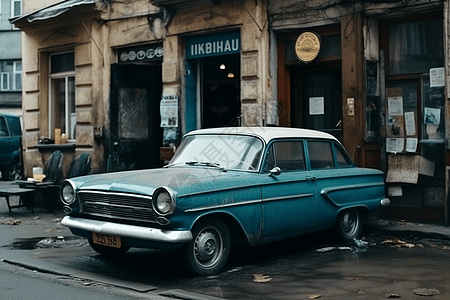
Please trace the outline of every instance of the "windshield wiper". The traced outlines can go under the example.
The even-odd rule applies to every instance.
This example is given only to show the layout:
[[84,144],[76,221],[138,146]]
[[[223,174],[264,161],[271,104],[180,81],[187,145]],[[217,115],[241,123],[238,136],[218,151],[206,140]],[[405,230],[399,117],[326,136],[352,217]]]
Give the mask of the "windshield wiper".
[[220,164],[216,163],[209,162],[205,161],[197,162],[199,161],[188,161],[184,163],[190,165],[202,165],[212,167],[218,168],[224,171],[226,171],[225,168],[220,166]]

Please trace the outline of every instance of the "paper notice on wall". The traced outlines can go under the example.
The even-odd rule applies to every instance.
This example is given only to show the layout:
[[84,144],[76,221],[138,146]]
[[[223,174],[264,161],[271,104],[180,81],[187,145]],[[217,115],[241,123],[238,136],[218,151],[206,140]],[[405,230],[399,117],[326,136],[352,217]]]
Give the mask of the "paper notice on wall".
[[431,68],[430,71],[430,87],[441,87],[445,86],[445,72],[444,67],[439,67],[441,68]]
[[418,139],[416,138],[407,138],[406,141],[406,152],[415,152],[417,151]]
[[403,97],[389,97],[388,100],[388,115],[391,116],[402,116],[403,114]]
[[394,138],[396,138],[403,137],[405,129],[404,128],[404,117],[402,116],[388,116],[387,118],[386,129],[386,133],[387,137]]
[[391,153],[396,153],[403,152],[404,146],[404,139],[402,138],[386,138],[386,152]]
[[388,189],[388,196],[393,197],[401,197],[403,195],[402,190],[402,186],[389,186]]
[[415,118],[414,112],[410,111],[412,112],[405,112],[404,115],[405,121],[405,125],[406,135],[409,136],[416,135]]
[[432,177],[434,177],[435,165],[435,163],[434,162],[423,157],[420,157],[420,167],[419,172],[420,174]]
[[424,118],[424,123],[427,124],[440,124],[440,121],[441,111],[439,108],[435,108],[425,107],[424,112],[425,117]]
[[324,97],[310,97],[309,100],[309,111],[310,115],[323,115],[324,113]]
[[161,123],[160,126],[163,127],[178,127],[178,96],[176,95],[163,95],[160,104]]
[[388,155],[388,171],[386,177],[386,182],[404,183],[417,184],[419,175],[419,165],[420,157],[417,155]]

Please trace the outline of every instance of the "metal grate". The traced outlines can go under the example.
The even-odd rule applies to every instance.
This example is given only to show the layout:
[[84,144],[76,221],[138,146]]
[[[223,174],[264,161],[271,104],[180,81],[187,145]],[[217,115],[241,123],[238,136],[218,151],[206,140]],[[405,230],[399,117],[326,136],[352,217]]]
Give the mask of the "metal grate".
[[152,206],[152,198],[149,196],[142,196],[130,194],[106,192],[83,191],[78,193],[78,198],[80,202],[80,213],[83,214],[125,220],[139,221],[153,223],[157,223],[157,217]]

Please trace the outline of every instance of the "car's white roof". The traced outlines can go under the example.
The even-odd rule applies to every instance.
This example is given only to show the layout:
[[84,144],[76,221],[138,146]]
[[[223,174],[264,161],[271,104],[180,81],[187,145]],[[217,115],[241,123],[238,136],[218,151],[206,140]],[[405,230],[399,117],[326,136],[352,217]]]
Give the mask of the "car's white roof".
[[222,128],[218,128],[202,129],[193,131],[188,133],[187,135],[202,134],[241,134],[258,136],[265,140],[267,144],[271,140],[277,138],[318,138],[325,139],[338,140],[333,136],[324,132],[314,130],[294,128],[280,127],[224,127]]

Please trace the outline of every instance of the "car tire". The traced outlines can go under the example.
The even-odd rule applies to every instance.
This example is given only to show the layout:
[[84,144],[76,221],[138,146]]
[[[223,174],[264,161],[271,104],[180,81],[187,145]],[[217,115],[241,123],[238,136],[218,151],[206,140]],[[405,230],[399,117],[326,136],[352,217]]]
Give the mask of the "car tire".
[[89,240],[89,243],[92,249],[98,253],[104,256],[111,257],[120,256],[125,254],[125,253],[131,248],[122,246],[121,248],[116,248],[104,246],[102,245],[94,244],[92,240]]
[[353,242],[354,239],[358,239],[362,232],[363,222],[361,214],[358,209],[354,208],[341,211],[338,216],[335,224],[335,228],[339,238],[343,242]]
[[215,275],[221,271],[227,262],[229,256],[231,244],[231,239],[229,230],[226,224],[220,220],[207,219],[199,222],[193,228],[192,232],[193,236],[193,240],[185,245],[183,249],[183,253],[185,257],[185,261],[191,274],[198,276],[208,276]]
[[16,180],[21,178],[22,176],[22,167],[19,161],[16,159],[7,167],[2,170],[2,176],[4,180],[8,180],[8,181],[12,180]]

